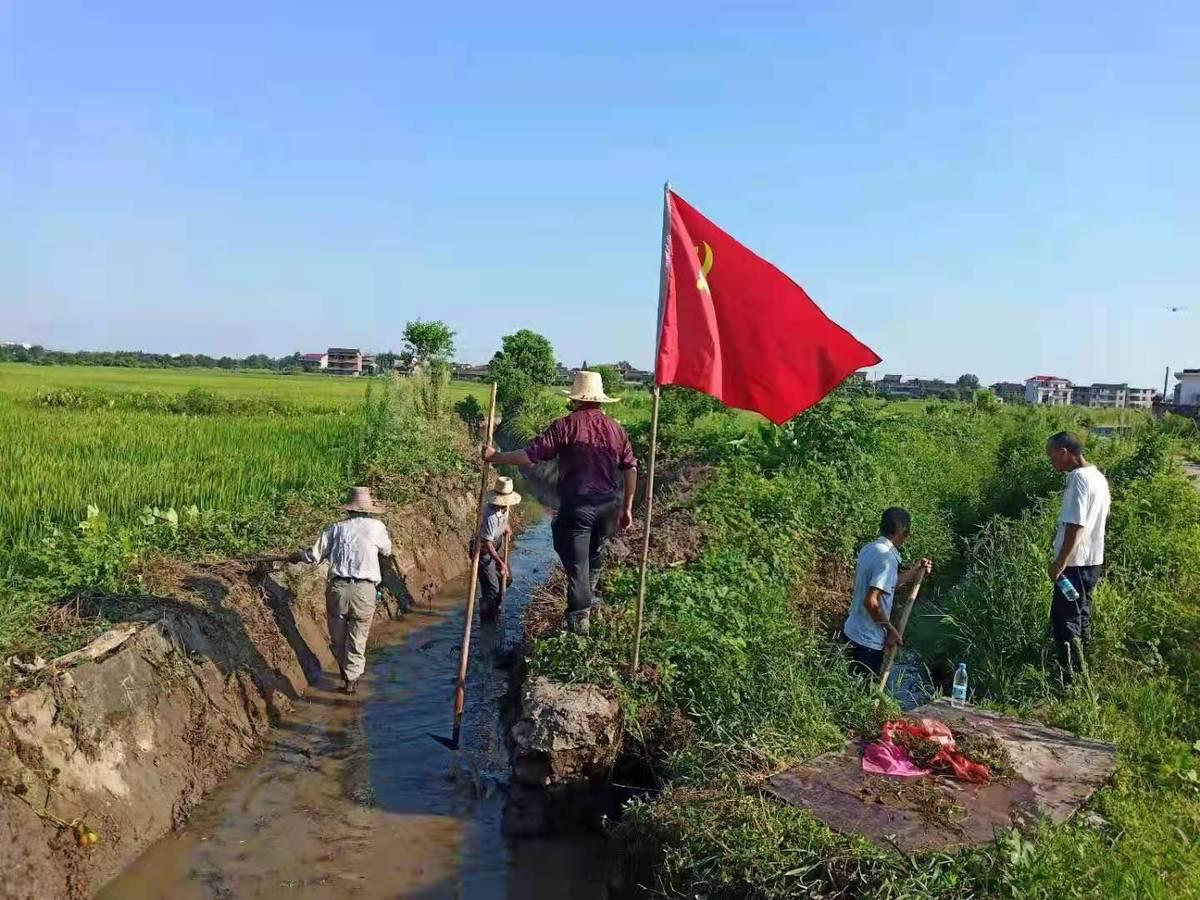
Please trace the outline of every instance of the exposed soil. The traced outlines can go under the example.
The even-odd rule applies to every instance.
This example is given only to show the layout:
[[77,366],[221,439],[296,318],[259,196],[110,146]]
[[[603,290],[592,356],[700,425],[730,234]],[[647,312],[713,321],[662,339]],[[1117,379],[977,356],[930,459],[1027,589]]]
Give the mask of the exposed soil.
[[[281,720],[324,670],[334,669],[324,625],[324,570],[293,565],[269,571],[261,564],[231,561],[198,564],[155,558],[142,573],[149,596],[138,598],[140,629],[114,652],[60,672],[53,667],[39,674],[40,685],[12,694],[0,708],[0,896],[35,900],[88,897],[163,834],[185,821],[191,809],[235,767],[259,753],[270,725]],[[395,598],[387,612],[410,607],[468,565],[465,549],[474,518],[474,499],[462,481],[450,481],[421,501],[385,515],[403,577],[384,583]],[[83,847],[72,824],[81,821],[100,835],[99,843]]]

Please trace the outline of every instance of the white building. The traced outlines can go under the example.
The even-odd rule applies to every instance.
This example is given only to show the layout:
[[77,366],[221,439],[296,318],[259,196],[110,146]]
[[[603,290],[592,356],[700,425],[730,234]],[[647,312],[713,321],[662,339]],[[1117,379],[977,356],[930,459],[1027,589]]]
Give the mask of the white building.
[[1174,401],[1176,405],[1191,406],[1200,406],[1200,369],[1185,369],[1174,374],[1179,383],[1175,386],[1174,395]]
[[1067,379],[1052,376],[1038,375],[1027,379],[1025,383],[1025,399],[1027,403],[1042,405],[1069,405],[1072,401],[1073,387],[1072,382]]

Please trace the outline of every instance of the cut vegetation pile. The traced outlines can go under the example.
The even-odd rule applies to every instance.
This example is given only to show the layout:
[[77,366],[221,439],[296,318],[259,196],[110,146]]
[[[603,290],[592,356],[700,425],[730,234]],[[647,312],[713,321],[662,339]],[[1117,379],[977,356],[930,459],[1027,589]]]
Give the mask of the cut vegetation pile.
[[[1200,497],[1172,461],[1183,445],[1163,427],[1147,424],[1126,438],[1090,441],[1088,456],[1109,474],[1115,499],[1109,534],[1109,572],[1094,606],[1096,633],[1089,672],[1064,693],[1046,644],[1049,586],[1044,574],[1061,477],[1050,469],[1042,448],[1051,432],[1079,425],[1071,411],[932,406],[922,414],[900,414],[843,394],[780,429],[749,430],[744,419],[705,410],[663,422],[667,458],[707,462],[715,471],[692,499],[691,512],[705,539],[701,552],[677,566],[656,563],[650,574],[642,677],[628,678],[637,578],[631,563],[609,573],[601,590],[611,607],[586,639],[557,634],[534,643],[533,674],[598,684],[619,698],[633,752],[653,762],[663,790],[629,806],[613,832],[632,880],[663,897],[1178,897],[1200,895],[1200,551]],[[974,701],[1118,745],[1116,779],[1093,800],[1093,812],[1061,827],[1044,826],[956,856],[934,853],[906,858],[831,831],[809,814],[777,802],[756,789],[765,776],[834,748],[899,710],[851,675],[833,638],[838,617],[806,608],[815,581],[833,574],[845,605],[845,575],[859,546],[875,535],[881,509],[895,504],[912,509],[915,527],[905,557],[931,556],[938,567],[917,615],[941,609],[945,616],[913,637],[943,687],[959,658],[969,662]]]

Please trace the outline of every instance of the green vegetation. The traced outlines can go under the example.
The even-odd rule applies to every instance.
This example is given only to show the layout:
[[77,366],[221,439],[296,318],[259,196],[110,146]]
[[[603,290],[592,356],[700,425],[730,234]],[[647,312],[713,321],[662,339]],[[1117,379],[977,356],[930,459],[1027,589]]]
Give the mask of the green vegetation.
[[465,386],[430,385],[419,379],[362,381],[327,377],[246,375],[199,371],[116,370],[5,365],[0,372],[0,493],[0,658],[14,650],[56,650],[90,632],[95,622],[83,623],[81,631],[47,628],[47,619],[63,601],[137,592],[141,570],[155,553],[189,556],[258,552],[288,546],[329,516],[328,508],[352,482],[366,481],[386,497],[405,500],[424,479],[463,468],[466,437],[447,411],[451,396],[466,394]]
[[403,337],[406,351],[414,361],[427,363],[432,362],[445,362],[454,352],[455,346],[454,341],[455,333],[443,322],[437,320],[427,321],[417,319],[406,324]]
[[[716,472],[679,515],[702,528],[705,548],[684,566],[667,564],[650,572],[642,678],[628,678],[637,572],[625,567],[607,576],[604,594],[613,607],[585,639],[563,634],[535,644],[532,667],[560,679],[593,681],[614,692],[623,706],[632,740],[664,780],[662,793],[632,804],[613,832],[633,876],[656,897],[1092,898],[1200,896],[1200,658],[1200,497],[1172,462],[1182,439],[1150,424],[1126,437],[1091,441],[1090,455],[1109,475],[1114,491],[1109,576],[1095,604],[1096,638],[1087,675],[1064,692],[1045,646],[1049,596],[1045,566],[1061,478],[1050,469],[1042,450],[1047,435],[1070,424],[1080,410],[999,409],[942,403],[906,415],[842,394],[782,428],[747,429],[744,417],[714,412],[689,414],[702,401],[681,394],[659,428],[669,460],[714,462]],[[874,535],[880,510],[895,503],[913,510],[916,526],[906,556],[932,556],[939,564],[929,607],[946,613],[935,635],[920,643],[936,679],[944,679],[960,657],[969,661],[976,701],[1117,743],[1118,774],[1092,805],[1108,824],[1047,825],[956,856],[934,853],[907,858],[832,832],[814,818],[758,792],[762,777],[836,746],[893,706],[850,675],[832,638],[845,613],[844,579],[859,545]]]

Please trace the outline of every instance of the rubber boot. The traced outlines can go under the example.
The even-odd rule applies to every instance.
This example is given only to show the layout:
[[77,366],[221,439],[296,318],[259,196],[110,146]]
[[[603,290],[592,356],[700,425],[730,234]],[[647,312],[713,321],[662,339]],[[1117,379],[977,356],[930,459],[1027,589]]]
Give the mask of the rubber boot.
[[590,628],[590,608],[585,610],[568,612],[566,616],[566,630],[570,633],[582,635],[588,635]]

